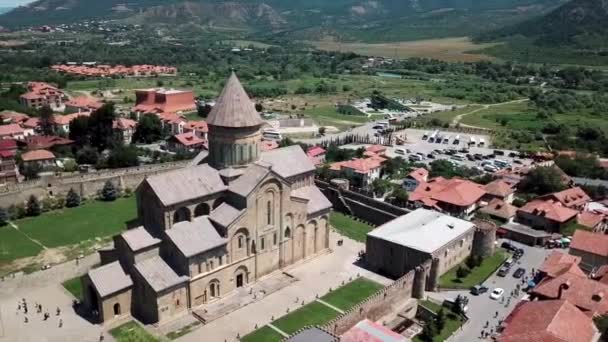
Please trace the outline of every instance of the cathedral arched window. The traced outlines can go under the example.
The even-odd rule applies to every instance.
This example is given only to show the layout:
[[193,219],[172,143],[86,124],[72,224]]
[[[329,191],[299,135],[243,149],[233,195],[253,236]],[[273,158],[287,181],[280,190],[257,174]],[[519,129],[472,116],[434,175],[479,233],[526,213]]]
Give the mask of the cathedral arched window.
[[267,201],[267,209],[266,207],[267,215],[267,224],[270,225],[272,224],[272,201],[268,200],[270,201]]

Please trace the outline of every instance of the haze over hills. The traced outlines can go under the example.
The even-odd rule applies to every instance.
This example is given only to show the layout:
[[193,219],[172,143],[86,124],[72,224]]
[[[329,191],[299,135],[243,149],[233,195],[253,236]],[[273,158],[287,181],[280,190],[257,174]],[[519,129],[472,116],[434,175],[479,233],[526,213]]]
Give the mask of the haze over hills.
[[121,19],[131,23],[184,25],[189,24],[205,25],[209,27],[245,29],[252,32],[288,35],[295,38],[318,39],[329,36],[345,40],[407,40],[411,39],[474,34],[481,29],[497,28],[546,13],[565,0],[401,0],[313,0],[305,1],[283,0],[241,0],[237,1],[209,0],[134,0],[127,2],[123,0],[38,0],[26,6],[19,7],[10,12],[0,16],[0,25],[9,27],[65,23],[88,19]]

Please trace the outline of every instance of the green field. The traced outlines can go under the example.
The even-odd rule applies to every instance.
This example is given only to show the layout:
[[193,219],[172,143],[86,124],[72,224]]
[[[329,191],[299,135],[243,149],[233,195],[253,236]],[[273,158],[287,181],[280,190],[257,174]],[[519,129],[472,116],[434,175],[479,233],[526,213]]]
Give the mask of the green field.
[[247,335],[242,337],[240,341],[245,342],[278,342],[282,340],[283,336],[268,326],[264,326]]
[[35,256],[42,251],[42,248],[37,244],[33,242],[22,233],[7,225],[0,228],[0,265],[11,261],[20,258]]
[[135,197],[121,198],[113,202],[92,201],[75,208],[67,208],[43,214],[37,217],[25,218],[14,222],[21,231],[49,248],[76,244],[86,240],[105,237],[118,233],[126,228],[126,222],[137,218],[136,212]]
[[116,342],[159,342],[160,340],[149,333],[136,323],[131,321],[110,330],[110,334],[115,338]]
[[315,301],[308,304],[288,314],[273,322],[272,324],[284,332],[290,335],[302,328],[306,326],[310,326],[321,325],[331,320],[340,314],[339,313],[325,305]]
[[508,257],[508,253],[502,250],[498,250],[493,256],[484,259],[480,266],[473,269],[470,274],[463,278],[459,279],[456,275],[456,271],[460,265],[465,266],[463,261],[463,263],[454,267],[440,277],[439,283],[441,288],[462,289],[468,289],[475,285],[483,283],[491,274],[497,270],[500,266]]
[[[433,342],[443,342],[447,340],[458,328],[464,324],[464,320],[451,312],[446,310],[446,322],[444,328],[440,331],[438,335],[434,336]],[[413,340],[415,342],[423,342],[419,336],[415,336]]]
[[62,283],[63,287],[71,293],[76,298],[80,300],[84,299],[83,298],[83,292],[81,280],[81,277],[76,277],[65,281]]
[[383,285],[380,284],[368,279],[361,277],[327,294],[320,299],[344,311],[348,310],[374,293],[383,288]]
[[356,241],[365,242],[367,233],[374,229],[374,227],[366,223],[353,219],[353,218],[338,212],[332,212],[330,215],[330,224],[341,234]]

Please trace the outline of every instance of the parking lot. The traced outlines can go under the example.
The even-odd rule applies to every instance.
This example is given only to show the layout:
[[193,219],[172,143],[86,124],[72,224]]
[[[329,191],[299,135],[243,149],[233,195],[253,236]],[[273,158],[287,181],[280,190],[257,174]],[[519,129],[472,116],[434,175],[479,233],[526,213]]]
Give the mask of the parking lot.
[[[521,285],[524,277],[529,276],[533,268],[537,271],[547,256],[552,250],[528,246],[514,242],[510,242],[515,246],[524,250],[524,254],[511,268],[509,273],[504,277],[500,277],[495,273],[486,280],[483,284],[489,288],[487,292],[476,296],[467,291],[448,291],[431,293],[427,293],[428,296],[439,300],[447,298],[455,299],[458,294],[467,296],[469,299],[467,314],[470,320],[453,337],[450,341],[461,341],[466,342],[480,340],[482,330],[489,331],[492,327],[495,332],[500,319],[504,320],[522,298],[528,295],[524,292],[520,292],[518,297],[514,297],[509,301],[506,300],[510,295],[511,291],[515,290],[517,285]],[[496,288],[500,288],[504,289],[503,301],[491,299],[489,294]],[[519,279],[513,277],[513,273],[520,267],[526,270],[525,276]],[[489,328],[484,327],[487,321],[489,324]],[[499,245],[504,241],[505,240],[499,240]]]

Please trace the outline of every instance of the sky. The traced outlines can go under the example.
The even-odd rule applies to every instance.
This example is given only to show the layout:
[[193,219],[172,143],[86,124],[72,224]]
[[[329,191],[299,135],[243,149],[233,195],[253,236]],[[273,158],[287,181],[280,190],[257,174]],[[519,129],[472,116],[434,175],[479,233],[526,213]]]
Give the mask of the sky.
[[34,1],[32,0],[0,0],[0,7],[12,7],[25,4]]

